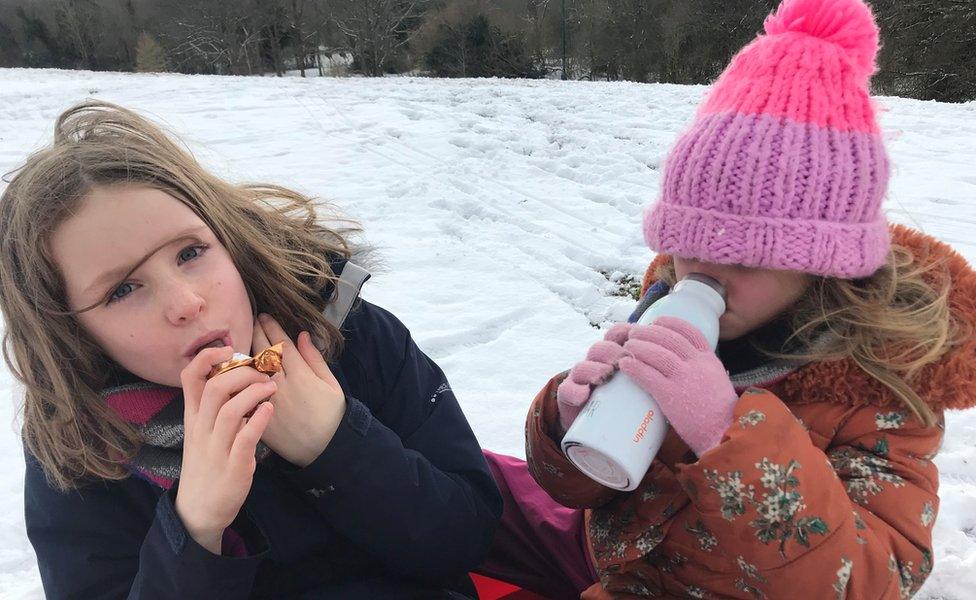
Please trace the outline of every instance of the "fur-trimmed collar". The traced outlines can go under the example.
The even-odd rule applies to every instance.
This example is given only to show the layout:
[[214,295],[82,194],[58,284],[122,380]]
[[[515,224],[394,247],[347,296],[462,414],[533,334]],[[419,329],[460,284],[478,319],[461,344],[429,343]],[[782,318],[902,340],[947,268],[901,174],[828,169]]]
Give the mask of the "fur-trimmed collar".
[[[890,225],[892,243],[908,248],[913,252],[918,262],[927,264],[944,260],[952,282],[949,298],[950,311],[968,332],[964,340],[945,354],[939,361],[925,367],[913,388],[933,409],[962,409],[976,406],[976,287],[976,273],[966,260],[948,245],[930,236],[902,225]],[[815,363],[803,367],[786,377],[780,384],[788,397],[797,402],[833,402],[851,405],[871,404],[881,406],[898,405],[899,401],[888,388],[867,374],[849,358],[835,361]],[[656,280],[655,271],[661,266],[672,262],[672,256],[661,254],[652,261],[644,276],[642,293]]]

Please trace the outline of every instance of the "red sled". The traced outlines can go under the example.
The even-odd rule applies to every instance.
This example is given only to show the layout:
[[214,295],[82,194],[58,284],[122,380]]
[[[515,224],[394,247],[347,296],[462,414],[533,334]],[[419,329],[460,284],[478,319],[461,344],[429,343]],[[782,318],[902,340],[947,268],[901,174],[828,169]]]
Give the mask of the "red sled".
[[514,585],[472,573],[471,577],[475,585],[480,600],[549,600],[548,598],[520,588]]

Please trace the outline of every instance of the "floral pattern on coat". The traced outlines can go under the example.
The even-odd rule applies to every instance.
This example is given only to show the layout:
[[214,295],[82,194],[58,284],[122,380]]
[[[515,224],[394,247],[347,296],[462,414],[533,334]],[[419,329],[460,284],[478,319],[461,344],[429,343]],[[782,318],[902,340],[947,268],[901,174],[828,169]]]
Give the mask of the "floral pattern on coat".
[[[901,599],[919,587],[931,569],[930,545],[921,551],[911,540],[930,539],[937,504],[934,465],[901,459],[904,455],[921,456],[932,453],[940,442],[941,429],[923,427],[912,418],[896,428],[877,429],[876,410],[838,406],[798,405],[791,411],[771,390],[744,392],[736,406],[734,423],[720,445],[696,459],[680,439],[670,434],[642,484],[632,493],[622,493],[602,487],[581,474],[563,457],[550,433],[556,425],[555,389],[561,379],[556,377],[538,398],[540,420],[528,422],[530,471],[550,494],[572,506],[588,506],[587,531],[604,591],[612,598],[679,597],[788,598],[797,588],[810,589],[811,597],[874,598],[888,585],[885,572],[895,579],[891,587]],[[892,526],[913,504],[916,529],[906,536]],[[832,447],[817,423],[823,419],[850,443]],[[765,417],[744,427],[739,426],[741,417],[762,413]],[[806,430],[792,412],[796,410],[811,429]]]

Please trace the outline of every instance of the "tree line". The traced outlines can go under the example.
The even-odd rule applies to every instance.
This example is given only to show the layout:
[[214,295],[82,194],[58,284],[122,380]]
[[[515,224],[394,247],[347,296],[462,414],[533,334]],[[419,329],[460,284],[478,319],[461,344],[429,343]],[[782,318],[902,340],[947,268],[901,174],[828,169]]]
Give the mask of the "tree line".
[[[397,72],[447,77],[557,77],[577,79],[706,84],[719,74],[735,51],[755,36],[777,0],[234,0],[5,0],[0,7],[0,66],[245,75],[327,72],[334,57],[350,72],[374,77]],[[947,101],[976,100],[976,0],[870,0],[882,29],[882,48],[874,84],[877,93]]]

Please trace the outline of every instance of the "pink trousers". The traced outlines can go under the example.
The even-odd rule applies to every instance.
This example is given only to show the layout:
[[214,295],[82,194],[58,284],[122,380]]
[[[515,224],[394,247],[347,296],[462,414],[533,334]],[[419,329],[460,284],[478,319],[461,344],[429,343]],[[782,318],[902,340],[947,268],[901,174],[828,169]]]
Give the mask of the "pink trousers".
[[484,454],[503,498],[504,504],[502,519],[489,554],[477,572],[521,587],[554,600],[575,600],[598,579],[590,559],[586,541],[582,510],[567,508],[555,502],[535,481],[528,472],[525,461],[512,457],[496,454],[486,450]]

